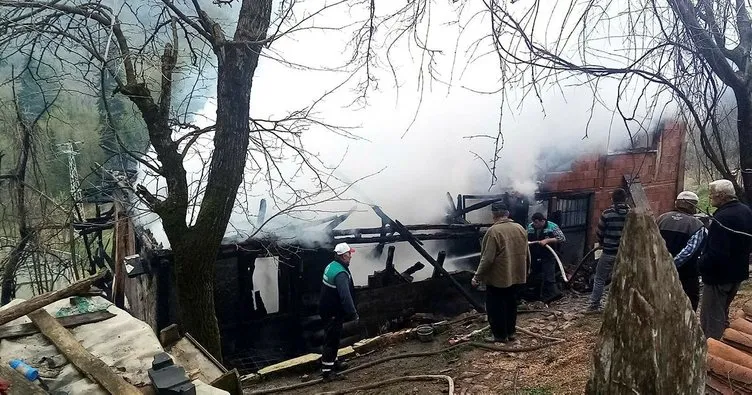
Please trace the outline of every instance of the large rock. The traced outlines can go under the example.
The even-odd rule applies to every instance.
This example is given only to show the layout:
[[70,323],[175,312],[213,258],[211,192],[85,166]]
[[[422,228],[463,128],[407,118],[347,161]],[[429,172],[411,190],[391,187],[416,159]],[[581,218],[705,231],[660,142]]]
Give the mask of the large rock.
[[652,217],[642,213],[633,212],[629,214],[621,243],[601,328],[594,355],[593,366],[586,390],[586,394],[703,394],[705,390],[705,344],[704,337],[687,298],[683,292],[671,257]]

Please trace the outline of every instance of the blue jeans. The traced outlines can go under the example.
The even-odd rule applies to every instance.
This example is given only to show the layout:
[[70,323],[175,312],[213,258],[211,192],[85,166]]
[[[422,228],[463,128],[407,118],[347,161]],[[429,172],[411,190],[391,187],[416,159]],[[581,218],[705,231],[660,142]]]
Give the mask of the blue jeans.
[[597,265],[593,288],[590,298],[590,309],[601,309],[601,301],[604,291],[606,283],[611,277],[616,257],[615,255],[611,255],[603,254],[599,259]]

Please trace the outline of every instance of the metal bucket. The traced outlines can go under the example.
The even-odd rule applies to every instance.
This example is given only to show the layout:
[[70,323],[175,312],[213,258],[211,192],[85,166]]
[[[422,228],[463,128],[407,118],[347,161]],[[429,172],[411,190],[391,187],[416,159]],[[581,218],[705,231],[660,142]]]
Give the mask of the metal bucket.
[[430,325],[418,325],[420,326],[416,327],[416,332],[420,341],[423,342],[429,342],[433,341],[434,328]]

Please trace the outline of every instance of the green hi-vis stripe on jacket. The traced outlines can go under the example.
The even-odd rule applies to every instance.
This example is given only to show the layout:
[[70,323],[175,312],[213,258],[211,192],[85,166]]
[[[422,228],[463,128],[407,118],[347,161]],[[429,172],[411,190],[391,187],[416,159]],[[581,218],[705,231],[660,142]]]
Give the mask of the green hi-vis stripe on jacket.
[[347,273],[349,277],[350,275],[346,269],[341,263],[336,261],[332,261],[331,263],[327,265],[324,271],[323,276],[323,284],[331,288],[336,288],[336,284],[335,280],[336,276],[343,272]]

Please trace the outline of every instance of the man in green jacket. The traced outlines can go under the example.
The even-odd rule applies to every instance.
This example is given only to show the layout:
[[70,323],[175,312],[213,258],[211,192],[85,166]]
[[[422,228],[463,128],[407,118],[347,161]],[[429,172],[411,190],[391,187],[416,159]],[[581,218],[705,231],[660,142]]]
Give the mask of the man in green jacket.
[[486,284],[486,307],[488,319],[492,334],[486,341],[503,343],[515,340],[517,308],[517,289],[519,285],[526,283],[531,260],[526,231],[523,227],[509,218],[509,210],[505,204],[498,202],[491,205],[494,223],[488,230],[483,239],[481,249],[481,260],[475,275],[472,280],[472,284],[475,288],[482,282]]
[[335,257],[333,261],[327,265],[323,273],[322,288],[319,305],[319,312],[325,327],[325,340],[322,349],[322,375],[325,380],[331,379],[334,372],[346,369],[343,363],[337,361],[337,356],[343,324],[347,321],[357,321],[359,317],[356,308],[354,285],[349,267],[352,255],[356,251],[344,242],[336,245],[334,249]]

